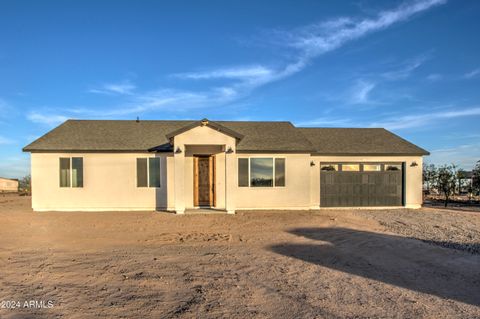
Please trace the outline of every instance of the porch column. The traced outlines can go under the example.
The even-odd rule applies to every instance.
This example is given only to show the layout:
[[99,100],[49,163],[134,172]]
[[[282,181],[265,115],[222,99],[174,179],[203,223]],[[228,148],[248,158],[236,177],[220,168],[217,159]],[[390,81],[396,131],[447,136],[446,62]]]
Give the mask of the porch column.
[[[174,207],[176,214],[184,214],[185,210],[185,164],[185,145],[176,145],[175,143],[174,148]],[[177,152],[177,147],[180,151],[182,152]]]
[[237,184],[236,160],[235,149],[235,145],[230,146],[226,144],[226,150],[230,147],[232,148],[233,152],[230,153],[226,152],[225,157],[225,207],[228,214],[235,214],[236,205],[235,204],[236,199],[235,198],[235,188]]

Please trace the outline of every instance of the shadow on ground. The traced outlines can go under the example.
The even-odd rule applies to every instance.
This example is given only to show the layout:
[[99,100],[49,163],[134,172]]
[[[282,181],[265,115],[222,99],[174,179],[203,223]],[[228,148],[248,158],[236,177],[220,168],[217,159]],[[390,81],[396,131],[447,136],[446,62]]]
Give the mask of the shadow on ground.
[[273,252],[344,272],[419,292],[459,301],[480,307],[480,256],[473,255],[432,246],[413,239],[398,236],[341,228],[298,228],[288,231],[293,234],[318,241],[314,243],[302,244],[291,244],[275,245],[270,247]]

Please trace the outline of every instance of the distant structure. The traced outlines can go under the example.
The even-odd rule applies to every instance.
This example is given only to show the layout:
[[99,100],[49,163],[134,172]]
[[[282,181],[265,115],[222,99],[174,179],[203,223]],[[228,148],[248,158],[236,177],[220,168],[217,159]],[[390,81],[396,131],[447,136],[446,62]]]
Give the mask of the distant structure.
[[0,177],[0,193],[13,192],[18,192],[19,187],[19,183],[18,179],[12,179]]

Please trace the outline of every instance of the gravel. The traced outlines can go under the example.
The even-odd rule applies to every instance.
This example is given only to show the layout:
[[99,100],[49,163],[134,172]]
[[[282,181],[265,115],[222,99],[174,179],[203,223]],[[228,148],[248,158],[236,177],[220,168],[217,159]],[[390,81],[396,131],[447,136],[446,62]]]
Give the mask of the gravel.
[[377,221],[389,231],[398,234],[423,241],[427,243],[461,251],[465,251],[474,254],[480,254],[480,214],[475,212],[459,212],[442,209],[424,208],[417,210],[382,210],[356,211],[355,214],[369,219],[373,219]]

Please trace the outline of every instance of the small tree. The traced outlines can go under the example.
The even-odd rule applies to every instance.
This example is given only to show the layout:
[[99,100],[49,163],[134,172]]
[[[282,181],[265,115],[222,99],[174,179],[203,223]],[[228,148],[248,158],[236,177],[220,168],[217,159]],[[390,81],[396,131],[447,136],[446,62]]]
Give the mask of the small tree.
[[436,183],[439,191],[444,194],[445,200],[445,207],[447,207],[450,196],[454,194],[456,186],[456,165],[445,165],[438,168],[437,172]]
[[479,160],[474,168],[472,172],[472,191],[476,194],[478,195],[480,192],[480,160]]
[[431,190],[431,187],[435,184],[436,180],[437,169],[436,168],[434,164],[428,164],[424,163],[423,166],[423,181],[426,186],[426,190],[429,194]]
[[19,180],[19,187],[20,191],[24,192],[28,194],[31,194],[31,177],[30,175],[26,175],[26,176]]

